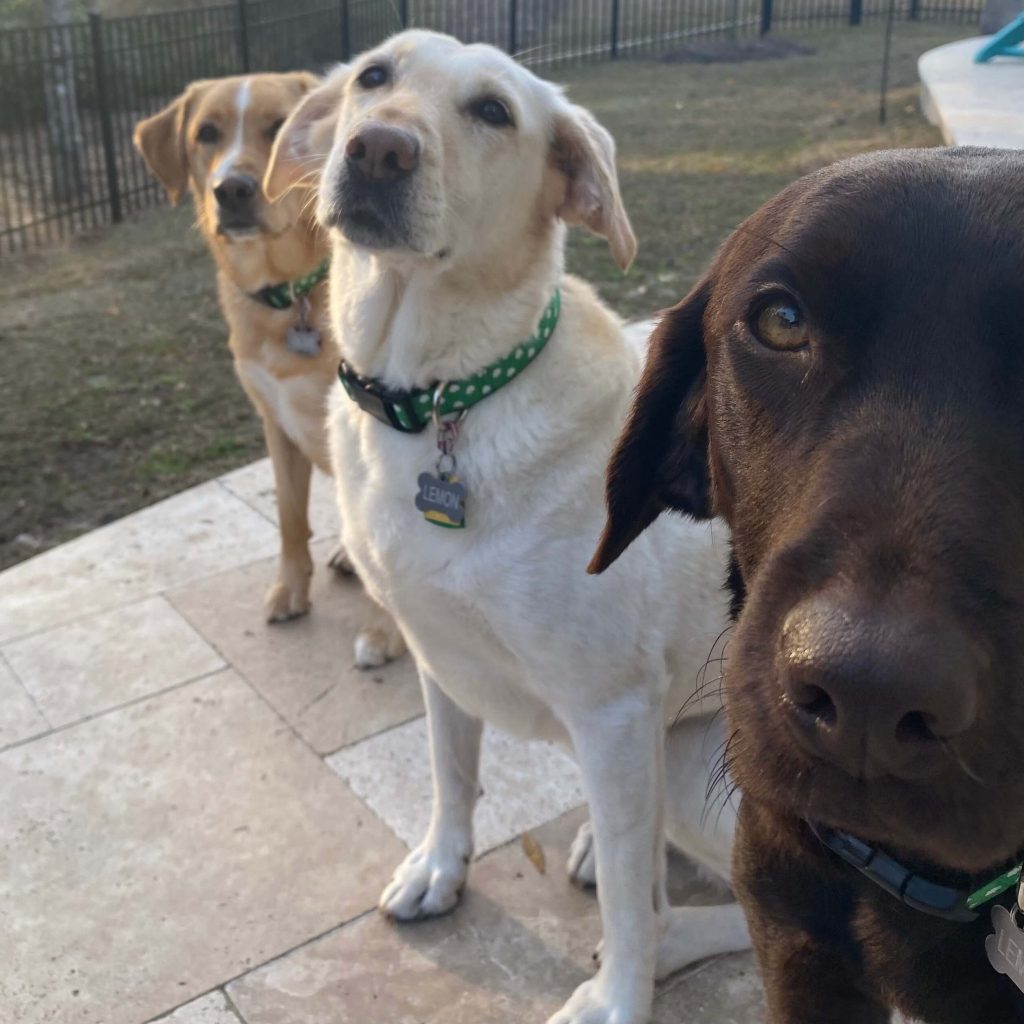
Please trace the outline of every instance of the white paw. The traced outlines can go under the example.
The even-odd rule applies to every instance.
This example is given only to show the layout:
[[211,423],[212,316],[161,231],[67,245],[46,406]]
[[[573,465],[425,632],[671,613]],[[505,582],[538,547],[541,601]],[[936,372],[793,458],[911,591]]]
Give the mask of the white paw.
[[604,967],[597,976],[579,986],[562,1009],[552,1016],[546,1024],[646,1024],[650,1017],[653,994],[653,984],[640,986],[642,991],[617,991],[617,986],[609,982]]
[[591,824],[589,819],[580,826],[572,843],[567,862],[567,871],[571,882],[582,888],[593,887],[597,885],[595,850]]
[[363,630],[357,635],[354,646],[354,665],[360,669],[368,669],[377,668],[401,656],[405,651],[405,643],[398,629],[392,625],[387,628],[374,628]]
[[409,855],[397,869],[391,881],[380,896],[379,908],[387,917],[401,921],[413,921],[446,913],[454,908],[458,901],[467,878],[472,849],[471,839],[466,835],[432,842],[429,838]]
[[327,564],[329,568],[342,575],[350,576],[355,574],[356,570],[353,564],[349,558],[346,550],[344,546],[340,545],[332,551]]

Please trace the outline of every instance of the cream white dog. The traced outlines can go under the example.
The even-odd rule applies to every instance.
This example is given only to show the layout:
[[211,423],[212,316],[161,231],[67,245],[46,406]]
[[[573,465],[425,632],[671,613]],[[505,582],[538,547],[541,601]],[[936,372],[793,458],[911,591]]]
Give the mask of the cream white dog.
[[703,828],[708,770],[722,736],[705,703],[667,734],[666,725],[694,692],[699,672],[727,618],[722,591],[728,540],[692,523],[662,517],[600,578],[584,571],[603,522],[603,471],[640,371],[641,357],[589,287],[563,272],[564,224],[582,224],[606,238],[619,265],[629,265],[636,245],[619,193],[612,140],[590,115],[499,51],[422,31],[404,32],[334,74],[298,108],[279,134],[265,186],[272,197],[310,176],[319,182],[317,217],[333,238],[331,318],[342,351],[344,384],[331,398],[330,429],[345,545],[367,588],[396,618],[418,663],[428,715],[435,795],[429,834],[398,868],[380,901],[383,912],[402,921],[440,914],[454,907],[469,872],[482,719],[521,735],[563,741],[581,764],[591,816],[572,849],[570,874],[598,885],[604,936],[600,970],[574,993],[550,1024],[639,1024],[649,1018],[655,976],[711,954],[746,948],[749,940],[738,906],[668,909],[665,891],[665,764],[669,757],[668,835],[712,871],[728,877],[733,810],[712,811]]

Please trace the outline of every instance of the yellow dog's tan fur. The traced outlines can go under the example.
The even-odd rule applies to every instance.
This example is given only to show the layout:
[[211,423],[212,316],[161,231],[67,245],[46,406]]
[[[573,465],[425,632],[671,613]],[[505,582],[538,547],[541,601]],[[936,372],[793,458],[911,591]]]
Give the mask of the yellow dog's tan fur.
[[[315,224],[307,192],[299,187],[271,204],[261,192],[255,197],[258,228],[246,232],[224,230],[213,188],[227,166],[260,182],[267,166],[277,128],[299,102],[319,81],[311,73],[259,74],[195,82],[163,110],[136,125],[134,143],[175,204],[190,189],[197,213],[197,222],[215,260],[220,303],[229,327],[229,345],[240,381],[260,415],[274,471],[281,539],[278,577],[266,596],[267,620],[282,621],[308,612],[312,563],[309,551],[308,499],[312,465],[331,473],[324,422],[326,394],[335,378],[339,359],[327,315],[327,282],[319,283],[309,294],[311,323],[320,331],[321,349],[315,356],[298,354],[287,348],[286,333],[298,320],[297,306],[280,312],[250,297],[262,287],[295,280],[313,271],[328,253],[327,240]],[[372,630],[357,641],[357,662],[370,666],[400,653],[400,641],[391,630]],[[332,567],[347,571],[347,560],[340,548],[331,558]]]

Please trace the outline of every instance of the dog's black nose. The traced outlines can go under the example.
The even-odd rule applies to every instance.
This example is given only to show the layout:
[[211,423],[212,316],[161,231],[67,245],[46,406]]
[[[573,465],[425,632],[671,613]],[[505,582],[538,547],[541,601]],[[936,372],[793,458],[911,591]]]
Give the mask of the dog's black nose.
[[393,182],[409,176],[419,166],[420,146],[415,136],[404,129],[378,122],[370,122],[362,126],[349,140],[346,147],[347,164],[357,172],[370,180],[384,182]]
[[243,214],[249,212],[259,191],[259,184],[255,178],[243,173],[236,173],[223,178],[214,185],[213,192],[219,206],[224,212],[232,214]]
[[788,719],[801,742],[813,753],[833,762],[855,778],[915,778],[930,774],[949,753],[947,742],[968,730],[976,718],[981,656],[954,624],[932,618],[924,611],[878,608],[859,609],[856,604],[819,597],[800,604],[790,612],[784,623],[778,664]]

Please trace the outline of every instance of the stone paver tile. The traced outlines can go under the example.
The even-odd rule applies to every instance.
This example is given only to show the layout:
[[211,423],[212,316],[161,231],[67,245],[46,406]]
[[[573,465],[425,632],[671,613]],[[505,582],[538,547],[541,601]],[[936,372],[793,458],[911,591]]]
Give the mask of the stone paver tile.
[[[481,761],[481,785],[483,792],[474,816],[476,849],[479,855],[583,803],[584,797],[578,769],[573,759],[554,744],[519,740],[488,726],[485,731]],[[426,833],[430,815],[432,787],[425,719],[420,718],[344,749],[329,757],[327,762],[409,847],[417,845]]]
[[231,1009],[223,992],[219,990],[185,1004],[174,1011],[151,1022],[151,1024],[241,1024],[236,1013]]
[[921,103],[926,117],[941,129],[946,143],[952,145],[978,145],[1017,149],[1024,148],[1024,127],[1020,115],[1024,100],[1024,81],[1014,60],[997,59],[986,64],[976,64],[973,58],[990,37],[976,37],[961,40],[930,50],[920,57],[918,67],[921,84]]
[[372,907],[403,847],[235,673],[229,670],[0,753],[0,964],[0,1021],[39,1024],[137,1024],[214,988],[240,973]]
[[353,642],[358,630],[381,620],[383,614],[364,594],[357,580],[337,576],[325,566],[334,541],[326,540],[312,547],[315,566],[312,594],[313,608],[308,616],[283,624],[267,625],[262,618],[263,594],[275,577],[276,560],[270,560],[204,580],[170,594],[172,602],[261,693],[315,749],[323,754],[414,717],[423,709],[413,660],[408,654],[378,670],[362,671],[353,667]]
[[48,731],[50,727],[6,663],[0,658],[0,748],[8,745]]
[[652,1024],[765,1024],[766,1016],[762,984],[752,953],[717,958],[680,973],[662,983],[656,997]]
[[165,598],[157,596],[101,613],[16,641],[0,649],[52,726],[60,726],[224,667],[224,662]]
[[[563,869],[568,847],[582,815],[577,811],[533,832],[546,854],[547,873],[539,875],[516,842],[476,862],[461,906],[450,917],[395,927],[374,912],[231,983],[228,992],[248,1024],[481,1024],[542,1024],[592,971],[591,954],[601,934],[596,899],[571,887]],[[662,985],[655,1006],[654,1024],[763,1024],[760,988],[750,955],[726,957],[685,971]],[[691,867],[679,866],[690,878],[681,886],[697,893],[695,902],[708,902]]]
[[[277,524],[277,514],[274,479],[270,459],[266,458],[235,470],[219,478],[222,484],[273,523]],[[311,482],[309,513],[310,524],[314,537],[318,540],[327,538],[336,539],[338,532],[338,514],[332,479],[319,471],[314,469]]]
[[0,573],[0,642],[63,624],[69,620],[124,604],[226,569],[265,557],[277,550],[278,536],[274,525],[218,483],[209,482],[158,503]]

